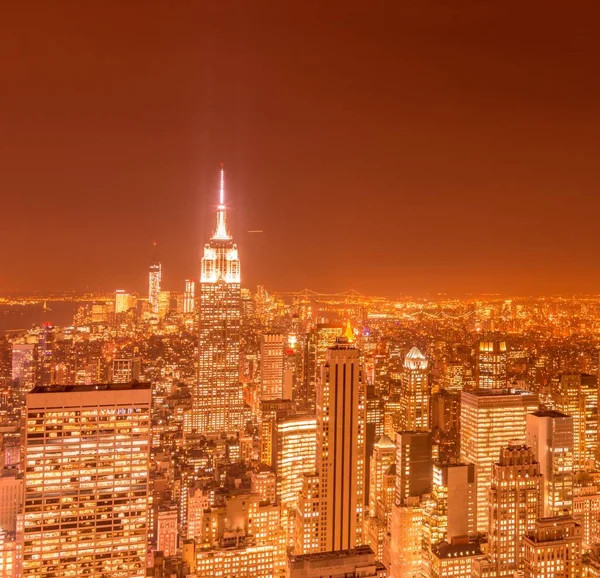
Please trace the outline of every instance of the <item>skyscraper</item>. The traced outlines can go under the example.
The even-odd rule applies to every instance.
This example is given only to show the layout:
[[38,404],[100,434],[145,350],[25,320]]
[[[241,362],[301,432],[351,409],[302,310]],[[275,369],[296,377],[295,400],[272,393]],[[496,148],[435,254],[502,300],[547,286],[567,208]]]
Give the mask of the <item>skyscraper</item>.
[[507,347],[505,341],[501,341],[481,340],[477,346],[477,386],[484,389],[497,388],[503,388],[507,386],[506,357]]
[[320,534],[322,551],[345,550],[362,543],[364,499],[365,424],[366,418],[364,387],[362,381],[359,352],[345,337],[339,337],[336,344],[327,350],[326,361],[322,368],[320,385],[317,392],[317,466],[320,477],[321,519],[321,529]]
[[277,399],[281,399],[283,395],[284,357],[284,338],[283,334],[275,332],[266,332],[261,335],[261,339],[260,343],[261,347],[261,377],[260,400]]
[[460,458],[463,462],[476,464],[477,502],[477,531],[484,532],[488,531],[488,491],[490,487],[493,465],[498,459],[501,449],[512,442],[525,444],[526,414],[538,410],[538,399],[536,395],[526,391],[515,389],[478,389],[470,392],[465,391],[461,392],[461,429]]
[[571,513],[573,505],[573,448],[574,444],[573,425],[573,417],[554,410],[543,410],[526,415],[526,443],[533,449],[536,460],[540,463],[540,467],[543,478],[543,517],[549,517]]
[[159,297],[161,290],[161,266],[156,257],[156,249],[157,243],[154,241],[154,253],[153,260],[149,266],[149,286],[148,299],[150,312],[154,317],[158,316],[159,308]]
[[561,374],[557,390],[554,395],[555,409],[567,415],[572,416],[573,422],[573,466],[575,470],[593,469],[598,443],[598,385],[596,376],[577,372]]
[[184,314],[189,314],[194,313],[195,309],[195,286],[196,284],[194,279],[185,279],[185,286],[183,306],[183,310]]
[[430,429],[430,394],[427,371],[428,361],[418,348],[413,347],[405,357],[402,375],[401,397],[402,417],[402,430],[407,431],[426,431]]
[[192,394],[192,427],[202,434],[218,434],[224,432],[236,432],[242,428],[244,421],[244,410],[242,388],[239,377],[240,331],[241,301],[240,266],[237,247],[227,227],[224,199],[224,172],[221,166],[220,179],[220,192],[215,232],[205,247],[201,264],[199,318],[199,367],[198,384]]
[[490,557],[497,569],[497,576],[511,576],[515,570],[522,567],[522,537],[535,529],[535,522],[540,516],[542,509],[542,477],[539,463],[535,461],[532,449],[526,446],[510,445],[501,451],[499,462],[494,464],[490,492],[490,521],[488,538]]
[[149,384],[111,384],[86,386],[37,386],[27,396],[26,406],[25,475],[23,570],[22,575],[34,577],[78,576],[132,578],[146,576],[146,567],[151,391]]

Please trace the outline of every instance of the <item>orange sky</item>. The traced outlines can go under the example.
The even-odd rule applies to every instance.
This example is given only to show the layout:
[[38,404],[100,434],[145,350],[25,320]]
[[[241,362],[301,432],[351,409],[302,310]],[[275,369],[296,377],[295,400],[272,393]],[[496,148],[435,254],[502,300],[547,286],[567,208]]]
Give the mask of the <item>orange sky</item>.
[[[600,46],[594,31],[600,12],[597,2],[297,2],[175,2],[12,2],[0,8],[0,181],[3,245],[0,255],[0,290],[55,289],[144,290],[152,240],[158,240],[166,289],[182,290],[185,277],[197,277],[201,247],[212,230],[220,160],[226,165],[231,227],[241,250],[243,284],[283,290],[309,288],[331,292],[352,287],[370,294],[491,291],[525,293],[600,291],[599,240],[600,79],[598,73]],[[248,229],[263,229],[263,234],[247,235]]]

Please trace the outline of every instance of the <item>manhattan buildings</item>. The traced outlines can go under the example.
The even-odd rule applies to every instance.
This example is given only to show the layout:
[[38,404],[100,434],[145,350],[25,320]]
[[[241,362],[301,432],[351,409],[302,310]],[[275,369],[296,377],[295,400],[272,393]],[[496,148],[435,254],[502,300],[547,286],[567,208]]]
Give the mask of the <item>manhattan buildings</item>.
[[22,575],[31,577],[94,576],[142,577],[146,575],[146,555],[148,531],[148,489],[151,395],[150,384],[112,384],[89,386],[37,386],[27,395],[26,418]]

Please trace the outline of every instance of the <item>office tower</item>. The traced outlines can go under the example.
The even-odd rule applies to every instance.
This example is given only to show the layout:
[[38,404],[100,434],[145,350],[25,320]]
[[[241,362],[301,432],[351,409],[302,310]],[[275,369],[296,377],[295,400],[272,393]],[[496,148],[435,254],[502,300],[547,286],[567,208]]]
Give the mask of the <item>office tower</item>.
[[302,489],[303,474],[308,473],[314,473],[316,468],[317,421],[315,416],[302,416],[298,417],[288,417],[275,423],[273,450],[273,461],[272,465],[277,475],[277,499],[283,509],[296,508],[299,495]]
[[250,476],[251,482],[251,489],[252,493],[259,495],[262,500],[270,503],[274,503],[278,502],[277,497],[277,477],[274,471],[267,469],[259,469],[251,472]]
[[590,549],[595,544],[600,544],[600,472],[596,471],[592,472],[579,472],[574,476],[572,518],[581,526],[582,532],[582,542],[585,549]]
[[364,503],[365,425],[366,419],[365,392],[362,380],[359,352],[345,337],[339,337],[335,345],[327,350],[326,361],[321,370],[321,381],[317,393],[317,466],[320,477],[321,507],[321,538],[323,551],[346,550],[362,543]]
[[380,561],[383,559],[383,553],[384,541],[395,497],[396,471],[395,463],[396,459],[396,446],[389,437],[383,436],[375,443],[370,461],[370,484],[368,504],[368,517],[365,524],[365,541],[376,554],[376,559]]
[[174,556],[177,552],[177,547],[178,515],[177,506],[170,504],[165,504],[158,507],[157,522],[157,529],[156,534],[157,550],[163,552],[165,557]]
[[266,332],[261,335],[260,344],[261,366],[261,383],[259,396],[261,400],[276,399],[281,399],[283,395],[284,355],[284,334],[273,332]]
[[288,567],[286,576],[290,578],[343,578],[386,578],[386,569],[376,560],[375,555],[369,546],[362,545],[344,551],[328,552],[315,554],[295,555],[290,555],[288,559]]
[[196,283],[194,279],[186,279],[185,282],[184,298],[183,305],[183,310],[184,314],[190,314],[194,313],[195,309],[195,287]]
[[405,504],[409,498],[419,498],[423,495],[430,492],[432,487],[433,465],[431,432],[396,432],[396,478],[395,501],[396,505],[401,506]]
[[338,337],[343,333],[343,327],[339,324],[331,324],[319,323],[312,333],[306,337],[304,355],[305,359],[304,366],[304,384],[301,401],[306,409],[307,413],[313,413],[315,410],[317,382],[320,375],[321,368],[325,361],[328,348],[334,346]]
[[540,465],[540,470],[543,476],[543,517],[549,517],[563,515],[571,513],[573,502],[573,417],[554,410],[543,410],[526,415],[526,444],[532,448],[536,459]]
[[[367,386],[366,411],[365,448],[365,455],[369,457],[372,455],[375,443],[384,435],[384,427],[383,404],[381,398],[375,394],[375,389],[373,385]],[[366,505],[368,505],[370,486],[370,468],[367,462],[365,473],[365,495]]]
[[476,351],[476,366],[477,388],[492,389],[505,388],[507,384],[506,361],[507,346],[505,341],[482,340],[478,343]]
[[394,504],[392,509],[389,554],[385,557],[390,578],[418,578],[428,575],[424,567],[422,554],[423,540],[423,509],[418,498],[413,497],[406,500],[404,505]]
[[87,386],[36,386],[26,398],[25,480],[23,562],[23,576],[39,577],[76,576],[133,578],[146,576],[147,516],[151,395],[150,384],[110,384]]
[[426,431],[430,429],[430,389],[428,379],[428,362],[424,355],[414,346],[406,356],[403,365],[401,388],[402,426],[403,431]]
[[130,297],[131,297],[128,293],[121,289],[117,289],[115,292],[115,314],[125,313],[129,310],[130,306]]
[[244,405],[239,373],[241,297],[240,284],[240,264],[237,247],[227,227],[224,199],[224,173],[221,167],[219,204],[217,210],[217,223],[215,231],[209,242],[205,245],[201,268],[199,316],[199,369],[198,386],[193,389],[193,428],[203,434],[216,434],[239,431],[244,426]]
[[582,567],[581,528],[569,515],[560,517],[548,517],[542,518],[537,521],[533,532],[525,536],[523,540],[524,552],[524,578],[582,578]]
[[285,564],[284,555],[284,545],[279,527],[280,512],[279,505],[263,501],[260,496],[243,489],[227,489],[213,495],[199,512],[200,520],[190,520],[191,525],[196,529],[194,536],[195,545],[192,562],[196,569],[195,575],[199,578],[212,578],[216,576],[246,576],[269,577],[278,576]]
[[16,342],[12,347],[12,378],[15,382],[19,392],[23,395],[29,391],[34,386],[35,378],[35,345],[30,343],[21,344]]
[[430,506],[426,510],[425,515],[426,529],[430,536],[429,543],[433,545],[443,540],[449,542],[454,538],[475,533],[476,515],[475,503],[476,497],[475,468],[474,464],[444,464],[434,463],[433,468],[433,486]]
[[139,380],[141,371],[141,361],[139,357],[125,357],[123,358],[117,358],[113,359],[110,369],[109,377],[110,377],[109,381],[113,383],[127,383]]
[[295,523],[293,541],[294,541],[293,550],[297,555],[315,553],[324,551],[322,532],[320,530],[322,513],[321,502],[319,473],[306,473],[302,475],[302,489],[298,498],[298,504],[295,514]]
[[479,390],[461,392],[461,430],[460,457],[462,462],[475,464],[476,470],[477,498],[476,503],[477,513],[477,531],[484,532],[488,531],[488,491],[490,487],[493,465],[498,459],[501,449],[512,442],[525,444],[526,414],[538,410],[538,399],[536,395],[526,391],[515,389],[477,389]]
[[384,559],[393,578],[415,577],[420,575],[422,568],[422,554],[424,510],[420,500],[422,496],[431,491],[433,469],[431,432],[396,432],[396,484],[394,502],[391,513],[389,555],[384,552]]
[[149,281],[148,300],[150,313],[157,318],[159,311],[159,297],[161,290],[161,266],[156,257],[156,249],[157,243],[154,241],[154,256],[152,261],[149,266]]
[[565,414],[573,417],[573,452],[574,470],[592,469],[594,465],[598,443],[598,396],[597,379],[595,375],[576,373],[565,373],[560,376],[558,390],[554,395],[555,409]]
[[16,532],[17,528],[17,516],[21,511],[22,506],[24,482],[22,476],[18,474],[16,470],[4,470],[0,477],[0,529],[12,534]]
[[508,575],[522,567],[522,537],[534,530],[535,522],[540,516],[542,509],[542,486],[543,482],[539,463],[535,461],[532,449],[526,446],[510,445],[501,451],[499,463],[494,463],[489,497],[490,511],[490,521],[488,538],[490,559],[496,565],[498,577]]
[[291,400],[273,399],[275,400],[264,400],[259,402],[259,461],[263,464],[270,466],[273,464],[274,454],[274,431],[277,421],[291,417],[296,415],[296,404]]

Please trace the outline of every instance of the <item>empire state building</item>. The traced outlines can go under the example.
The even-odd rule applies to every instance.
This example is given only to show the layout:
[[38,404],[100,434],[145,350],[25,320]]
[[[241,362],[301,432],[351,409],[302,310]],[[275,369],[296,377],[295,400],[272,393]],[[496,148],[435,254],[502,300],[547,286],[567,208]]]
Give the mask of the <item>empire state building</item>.
[[244,421],[244,409],[242,389],[239,376],[241,292],[238,250],[227,227],[224,199],[224,172],[221,166],[220,181],[220,193],[215,232],[204,248],[204,253],[201,263],[199,319],[199,366],[198,383],[192,398],[192,428],[201,434],[219,434],[223,432],[237,432],[242,428]]

